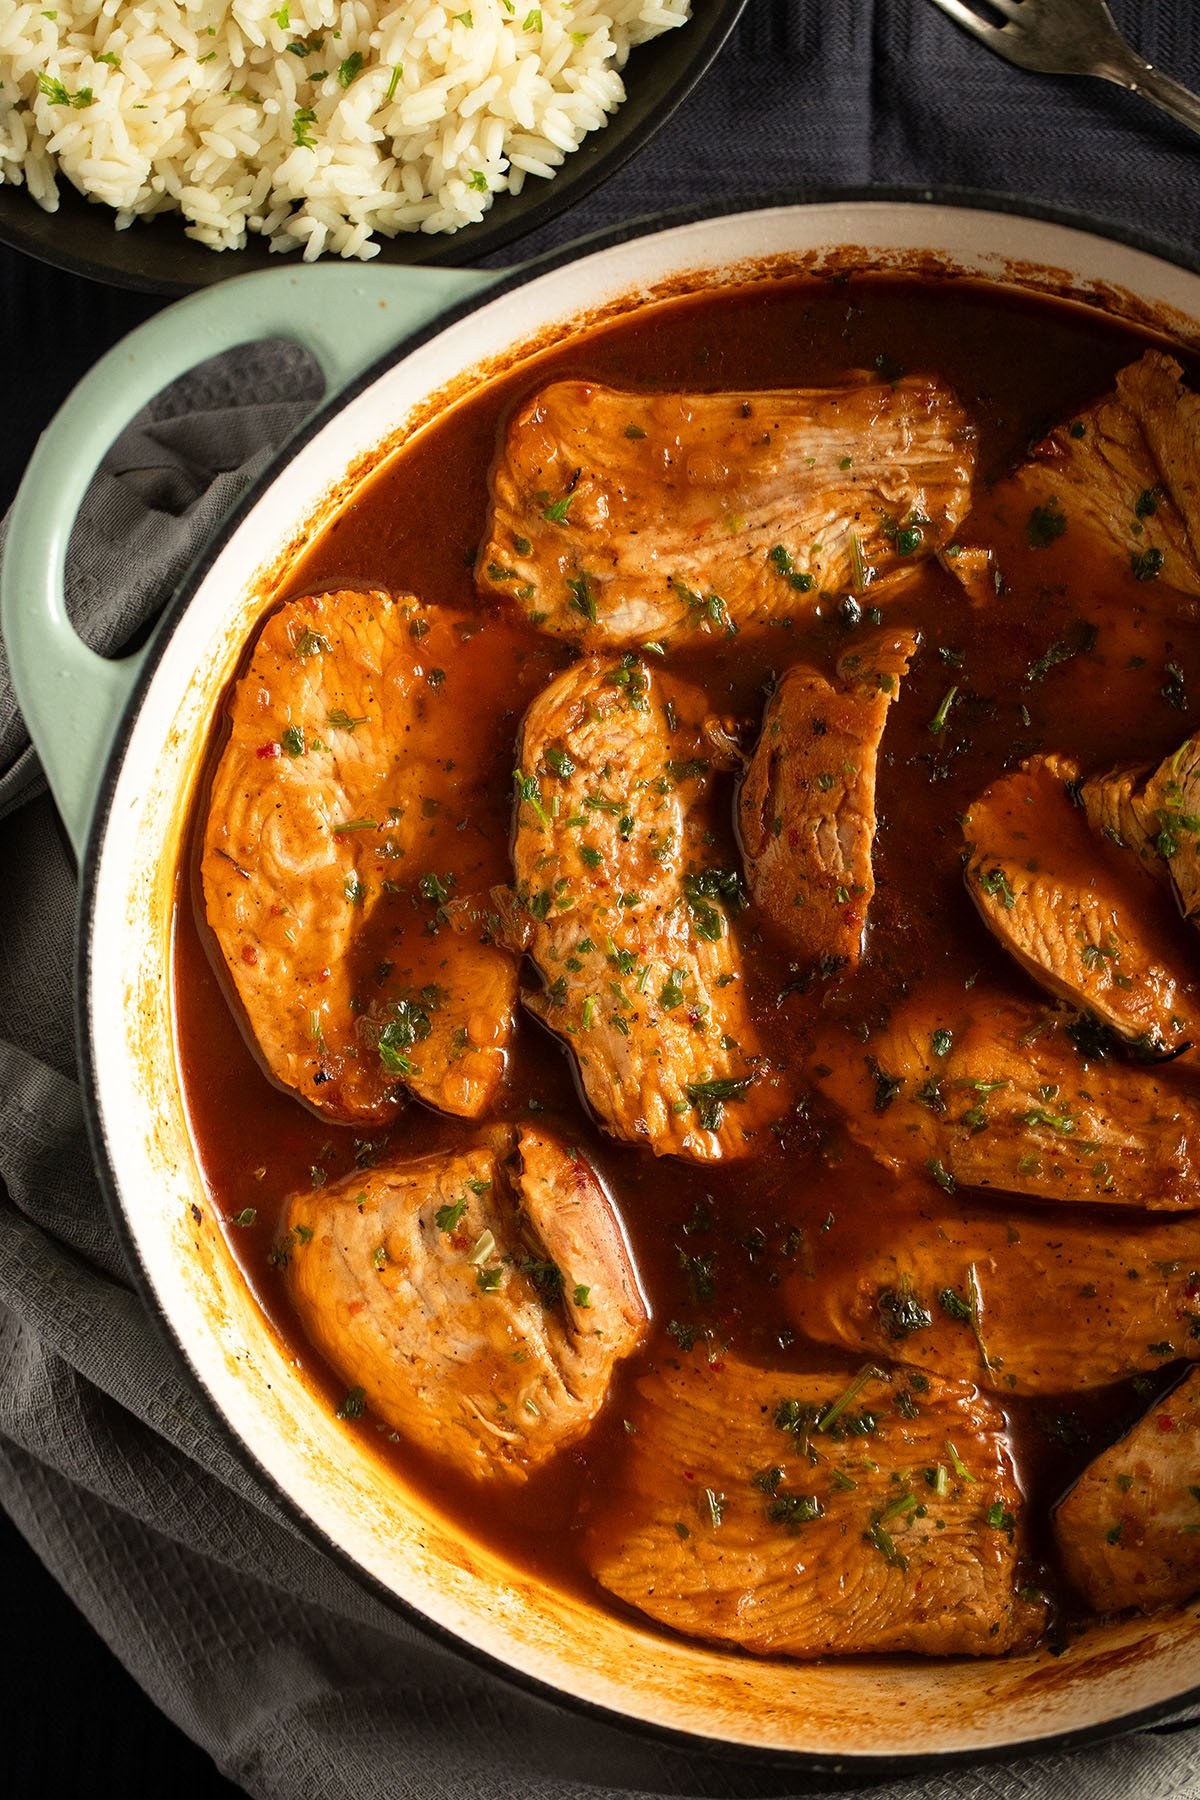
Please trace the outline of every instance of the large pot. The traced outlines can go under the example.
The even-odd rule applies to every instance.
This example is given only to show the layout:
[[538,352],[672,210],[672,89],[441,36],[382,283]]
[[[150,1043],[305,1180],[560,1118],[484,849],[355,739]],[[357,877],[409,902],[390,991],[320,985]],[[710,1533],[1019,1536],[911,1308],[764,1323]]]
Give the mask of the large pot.
[[[1004,280],[1025,291],[1066,294],[1200,347],[1200,273],[1179,258],[1060,217],[1023,215],[1000,203],[878,195],[763,206],[729,216],[678,219],[611,236],[516,273],[317,267],[257,275],[219,285],[162,313],[104,359],[67,404],[38,447],[16,505],[3,570],[3,620],[18,696],[82,866],[78,995],[82,1063],[95,1159],[149,1304],[162,1316],[219,1417],[290,1506],[373,1587],[518,1678],[623,1719],[699,1739],[838,1763],[865,1776],[915,1761],[1068,1743],[1142,1723],[1200,1689],[1200,1635],[1192,1615],[1098,1627],[1061,1657],[1042,1652],[997,1661],[794,1663],[733,1656],[600,1615],[575,1597],[549,1592],[457,1529],[382,1467],[307,1384],[249,1294],[204,1197],[180,1094],[171,1010],[170,922],[183,829],[215,706],[294,549],[312,535],[378,454],[483,376],[594,321],[661,297],[797,269],[893,269]],[[92,470],[119,428],[166,380],[214,350],[265,335],[293,337],[316,352],[331,394],[221,530],[168,608],[149,647],[123,662],[101,661],[74,637],[62,602],[63,567],[70,526]]]

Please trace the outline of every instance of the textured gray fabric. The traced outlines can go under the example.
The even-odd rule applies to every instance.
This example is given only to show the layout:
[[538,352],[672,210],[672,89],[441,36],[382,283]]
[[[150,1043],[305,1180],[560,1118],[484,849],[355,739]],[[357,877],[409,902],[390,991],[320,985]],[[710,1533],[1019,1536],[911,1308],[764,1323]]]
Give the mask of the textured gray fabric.
[[[29,748],[0,661],[0,1499],[52,1572],[146,1690],[249,1794],[272,1800],[408,1797],[418,1800],[600,1800],[626,1792],[666,1796],[809,1795],[819,1783],[671,1748],[566,1714],[485,1673],[393,1614],[307,1541],[211,1426],[172,1350],[135,1297],[92,1176],[74,1064],[71,999],[74,869]],[[1105,211],[1169,236],[1185,232],[1200,198],[1200,159],[1182,134],[1148,121],[1131,100],[1023,76],[985,57],[919,0],[754,1],[725,62],[641,160],[566,220],[540,233],[535,249],[657,204],[782,182],[938,179],[1017,188],[1083,203],[1102,190]],[[220,360],[179,384],[116,444],[81,516],[72,549],[69,601],[85,637],[112,650],[145,627],[223,514],[316,395],[313,373],[295,351],[276,345]],[[1175,1726],[1067,1756],[961,1770],[870,1790],[889,1799],[1200,1800],[1200,1734]],[[1190,1],[1128,3],[1116,9],[1143,43],[1185,78],[1200,79],[1200,23]]]

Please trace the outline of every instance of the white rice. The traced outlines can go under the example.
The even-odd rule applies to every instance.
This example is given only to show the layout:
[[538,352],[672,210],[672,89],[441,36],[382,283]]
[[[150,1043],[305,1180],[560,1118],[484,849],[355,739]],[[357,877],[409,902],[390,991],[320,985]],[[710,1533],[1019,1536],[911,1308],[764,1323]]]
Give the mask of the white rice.
[[498,193],[519,192],[527,177],[547,178],[625,99],[620,72],[632,47],[688,20],[692,0],[466,0],[466,11],[424,0],[398,6],[361,0],[52,0],[47,8],[21,0],[0,0],[0,183],[23,184],[46,211],[58,209],[58,176],[114,210],[119,229],[141,215],[180,211],[189,236],[216,249],[239,249],[251,233],[268,236],[273,250],[369,259],[378,253],[378,239],[402,232],[453,232],[482,218]]

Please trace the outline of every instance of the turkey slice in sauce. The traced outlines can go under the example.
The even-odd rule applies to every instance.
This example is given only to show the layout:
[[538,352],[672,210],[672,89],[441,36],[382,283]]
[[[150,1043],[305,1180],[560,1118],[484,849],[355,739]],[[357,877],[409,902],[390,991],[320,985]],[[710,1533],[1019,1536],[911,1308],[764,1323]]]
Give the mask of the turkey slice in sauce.
[[1145,768],[1120,767],[1087,776],[1078,783],[1078,795],[1090,827],[1115,847],[1133,852],[1146,870],[1162,885],[1170,879],[1166,865],[1156,846],[1159,829],[1154,804],[1147,791],[1147,778],[1153,772]]
[[1200,1357],[1191,1322],[1200,1314],[1200,1237],[1193,1218],[1098,1219],[1095,1213],[969,1203],[946,1198],[932,1187],[897,1192],[881,1185],[869,1233],[852,1213],[812,1237],[812,1269],[785,1279],[784,1301],[797,1327],[814,1342],[877,1358],[900,1356],[908,1363],[1006,1394],[1053,1394],[1102,1387],[1161,1367],[1175,1356]]
[[749,1010],[735,919],[744,898],[736,870],[715,864],[711,841],[718,824],[704,696],[631,655],[588,659],[566,670],[532,703],[521,729],[514,850],[516,931],[538,965],[546,987],[529,1005],[569,1045],[590,1103],[611,1133],[655,1151],[709,1162],[753,1154],[756,1138],[787,1106],[789,1096],[761,1047]]
[[1141,865],[1111,844],[1098,839],[1071,793],[1081,774],[1078,765],[1063,757],[1035,757],[993,783],[963,817],[967,886],[985,922],[1001,944],[1032,977],[1056,996],[1090,1012],[1126,1041],[1152,1057],[1185,1049],[1200,1037],[1200,1017],[1191,949],[1170,900]]
[[1200,1434],[1200,1373],[1192,1371],[1127,1434],[1090,1464],[1055,1512],[1055,1536],[1068,1575],[1090,1607],[1103,1614],[1135,1607],[1144,1612],[1187,1602],[1200,1588],[1200,1492],[1197,1444]]
[[829,968],[857,964],[862,952],[868,910],[874,893],[872,850],[875,836],[877,759],[887,716],[917,645],[913,632],[884,632],[839,660],[836,683],[812,668],[796,665],[786,672],[766,709],[759,743],[749,764],[739,797],[739,822],[748,884],[754,900],[801,958]]
[[1180,364],[1158,351],[1151,351],[1118,373],[1114,391],[1051,431],[998,495],[1003,499],[1011,486],[1013,512],[1027,517],[1027,533],[1034,548],[1047,549],[1061,541],[1073,561],[1085,543],[1097,544],[1124,571],[1140,604],[1165,587],[1194,598],[1200,591],[1200,398],[1183,385]]
[[454,874],[432,862],[430,806],[458,812],[472,777],[444,756],[444,707],[431,646],[452,649],[453,622],[421,610],[414,598],[342,591],[289,602],[269,617],[230,703],[230,730],[210,793],[202,862],[205,909],[254,1040],[271,1074],[321,1112],[344,1121],[379,1123],[396,1116],[406,1088],[442,1110],[474,1118],[487,1107],[503,1075],[516,998],[516,963],[509,953],[474,936],[441,929]]
[[635,394],[583,381],[557,381],[538,393],[513,416],[493,479],[489,527],[476,564],[480,586],[522,609],[536,625],[598,649],[735,629],[812,613],[823,590],[858,593],[939,550],[968,509],[975,456],[973,434],[955,394],[936,377],[911,376],[886,384],[862,375],[840,387],[709,394]]
[[923,997],[899,1006],[865,1047],[846,1031],[830,1031],[818,1042],[812,1073],[822,1092],[837,1106],[850,1135],[890,1169],[917,1172],[947,1191],[959,1185],[1069,1202],[1097,1202],[1159,1210],[1200,1205],[1200,1107],[1184,1076],[1082,1052],[1070,1034],[1073,1029],[1086,1047],[1088,1039],[1070,1018],[975,989],[935,1011]]
[[816,1374],[754,1368],[728,1355],[715,1364],[700,1355],[641,1377],[628,1412],[633,1428],[624,1457],[584,1545],[589,1565],[603,1587],[665,1626],[753,1651],[808,1656],[886,1652],[993,1655],[1033,1641],[1044,1623],[1045,1605],[1016,1591],[1023,1511],[1000,1408],[969,1384],[945,1382],[903,1368],[852,1381],[846,1372]]
[[613,1368],[641,1341],[646,1310],[613,1205],[584,1157],[550,1134],[524,1127],[512,1162],[515,1133],[500,1128],[478,1147],[407,1162],[382,1163],[321,1190],[294,1196],[287,1208],[289,1287],[305,1331],[361,1404],[414,1442],[472,1477],[518,1480],[585,1432],[605,1401]]

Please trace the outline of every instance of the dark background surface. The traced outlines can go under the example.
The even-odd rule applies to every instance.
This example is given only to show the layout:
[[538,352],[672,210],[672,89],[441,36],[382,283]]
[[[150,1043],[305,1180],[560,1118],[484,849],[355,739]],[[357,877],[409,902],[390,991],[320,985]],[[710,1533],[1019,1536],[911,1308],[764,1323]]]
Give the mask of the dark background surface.
[[[13,1800],[70,1800],[79,1795],[119,1794],[134,1800],[172,1794],[178,1800],[216,1800],[243,1792],[222,1778],[211,1761],[151,1703],[43,1567],[7,1517],[0,1511],[0,1591],[8,1652],[0,1693],[0,1789]],[[157,309],[159,301],[112,290],[50,270],[0,245],[0,349],[4,356],[4,399],[0,422],[0,514],[7,510],[38,435],[72,387],[104,350]],[[0,870],[0,881],[15,880],[16,871]]]
[[[920,0],[751,0],[746,17],[722,60],[671,124],[633,164],[569,219],[538,234],[536,249],[594,226],[684,201],[791,183],[937,180],[1015,192],[1086,208],[1194,248],[1200,237],[1200,159],[1193,141],[1125,96],[1095,84],[1046,81],[1011,70],[976,47]],[[0,1697],[0,1793],[18,1800],[112,1792],[134,1797],[236,1795],[208,1758],[156,1710],[0,1514],[0,1578],[8,1653]],[[0,246],[0,348],[4,353],[3,403],[0,407],[0,513],[7,507],[39,432],[78,379],[112,343],[154,312],[160,302],[51,271]],[[1200,84],[1200,8],[1191,0],[1113,0],[1114,11],[1145,52],[1194,86]],[[17,871],[0,869],[0,881],[16,880]]]

